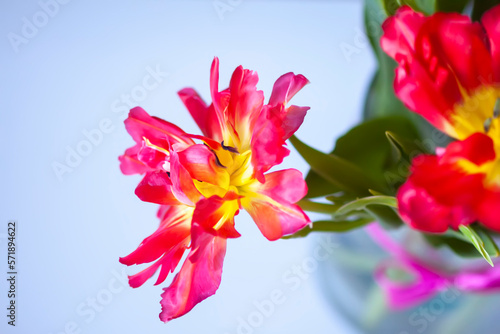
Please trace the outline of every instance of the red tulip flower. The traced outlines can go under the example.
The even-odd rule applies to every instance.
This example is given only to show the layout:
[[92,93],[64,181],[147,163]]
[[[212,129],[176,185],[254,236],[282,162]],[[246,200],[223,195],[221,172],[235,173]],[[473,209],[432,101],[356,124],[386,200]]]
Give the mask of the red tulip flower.
[[437,128],[457,140],[445,148],[437,150],[436,155],[422,155],[413,160],[409,179],[399,190],[397,197],[401,216],[411,227],[428,232],[441,232],[477,221],[494,230],[500,231],[500,120],[500,6],[496,6],[485,13],[480,22],[471,22],[469,17],[456,13],[437,13],[428,17],[414,11],[409,6],[404,6],[385,22],[381,45],[385,52],[398,62],[394,84],[395,93],[409,109],[421,115]]
[[271,241],[298,231],[311,222],[296,202],[307,194],[307,187],[301,173],[295,169],[267,172],[273,167],[281,163],[290,152],[284,147],[285,141],[301,126],[308,107],[287,106],[289,101],[308,81],[304,76],[288,73],[277,79],[268,103],[264,105],[264,94],[255,87],[258,81],[257,73],[239,67],[234,71],[228,89],[218,91],[219,61],[215,58],[212,65],[210,79],[212,103],[208,106],[192,88],[180,90],[179,95],[201,130],[202,135],[187,134],[175,125],[149,115],[140,107],[132,109],[124,124],[136,143],[120,157],[121,169],[124,174],[145,174],[135,192],[141,200],[161,205],[158,215],[161,221],[158,230],[143,241],[135,251],[119,261],[127,265],[153,263],[148,268],[130,277],[130,285],[137,288],[159,270],[158,285],[178,266],[185,251],[190,250],[179,272],[162,294],[160,319],[165,322],[183,315],[191,310],[196,304],[215,293],[220,284],[227,239],[239,237],[234,220],[240,209],[247,210],[264,236]]

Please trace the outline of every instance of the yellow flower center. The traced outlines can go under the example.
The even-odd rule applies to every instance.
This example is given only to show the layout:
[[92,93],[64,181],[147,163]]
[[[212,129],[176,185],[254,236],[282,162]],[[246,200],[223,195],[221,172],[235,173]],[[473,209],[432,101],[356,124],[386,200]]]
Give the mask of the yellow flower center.
[[219,166],[217,167],[229,175],[229,185],[221,180],[214,179],[213,182],[203,182],[194,180],[195,186],[202,195],[207,198],[216,195],[222,198],[230,191],[240,195],[244,195],[245,189],[255,181],[253,167],[251,163],[251,150],[248,150],[242,153],[240,153],[230,148],[224,147],[214,152],[217,158]]
[[473,95],[464,94],[463,102],[454,107],[451,119],[453,129],[447,132],[454,137],[460,140],[464,140],[475,133],[486,133],[493,141],[497,158],[480,166],[478,166],[465,159],[459,162],[459,166],[468,173],[472,174],[481,173],[486,174],[485,185],[490,187],[493,186],[500,187],[500,91],[500,87],[496,86],[481,86]]
[[478,132],[486,132],[494,140],[496,148],[500,146],[500,117],[494,117],[494,110],[497,105],[497,101],[500,97],[500,87],[490,86],[482,86],[472,95],[464,94],[462,103],[456,105],[452,113],[451,121],[453,129],[447,132],[457,139],[462,140],[466,139],[471,135]]

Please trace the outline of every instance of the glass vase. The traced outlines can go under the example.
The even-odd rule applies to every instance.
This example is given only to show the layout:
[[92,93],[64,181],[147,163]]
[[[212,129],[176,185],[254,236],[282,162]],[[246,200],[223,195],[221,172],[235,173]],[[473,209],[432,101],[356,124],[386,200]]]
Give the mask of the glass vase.
[[[372,237],[365,229],[342,234],[335,234],[331,236],[337,246],[333,255],[329,260],[322,263],[319,269],[319,277],[322,291],[334,309],[338,313],[350,323],[356,333],[385,334],[415,334],[420,333],[435,334],[469,334],[473,333],[492,334],[500,332],[496,324],[500,311],[500,299],[497,291],[490,291],[481,294],[462,291],[451,285],[417,304],[400,310],[391,310],[388,306],[387,295],[374,278],[374,273],[383,261],[390,259],[392,255],[375,242]],[[483,266],[484,259],[462,259],[446,249],[437,250],[427,244],[419,234],[403,228],[397,233],[391,236],[413,254],[417,255],[419,259],[439,268],[454,271],[466,266]]]

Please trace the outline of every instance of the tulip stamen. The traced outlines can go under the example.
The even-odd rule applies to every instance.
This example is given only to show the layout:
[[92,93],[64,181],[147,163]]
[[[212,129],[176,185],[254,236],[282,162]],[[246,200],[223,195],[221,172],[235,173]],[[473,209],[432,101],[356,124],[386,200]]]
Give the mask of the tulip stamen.
[[223,149],[231,152],[237,154],[239,154],[239,152],[236,147],[226,146],[224,144],[224,140],[223,142],[222,140],[221,145]]
[[493,116],[486,119],[484,123],[484,127],[485,133],[488,133],[490,130],[494,120],[499,118],[500,116],[500,98],[497,98],[493,111]]
[[486,134],[490,131],[492,123],[493,123],[493,118],[491,117],[489,118],[487,118],[484,123],[484,130]]

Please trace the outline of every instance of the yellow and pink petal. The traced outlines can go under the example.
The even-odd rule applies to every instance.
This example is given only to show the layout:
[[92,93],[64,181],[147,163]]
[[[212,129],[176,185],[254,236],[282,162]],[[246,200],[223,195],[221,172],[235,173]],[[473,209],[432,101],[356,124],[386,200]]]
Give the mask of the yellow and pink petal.
[[227,238],[237,238],[241,236],[239,232],[236,232],[234,218],[239,212],[239,201],[241,196],[230,190],[223,198],[216,196],[200,200],[197,204],[193,214],[192,223],[200,226],[208,233]]
[[[189,173],[197,186],[200,183],[207,183],[221,189],[216,194],[220,196],[224,196],[228,189],[230,184],[230,177],[224,165],[219,160],[216,154],[209,149],[206,145],[200,144],[196,144],[178,152],[179,162]],[[205,197],[209,197],[213,194],[208,195],[204,193]]]
[[257,225],[262,234],[269,240],[276,240],[286,235],[293,234],[306,226],[310,223],[310,219],[296,203],[306,195],[307,191],[307,186],[302,175],[299,171],[292,169],[274,172],[265,175],[265,181],[263,184],[257,181],[250,185],[246,190],[245,197],[240,200],[242,206],[251,216]]

